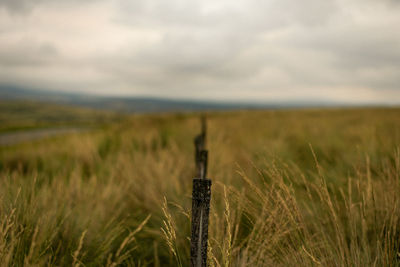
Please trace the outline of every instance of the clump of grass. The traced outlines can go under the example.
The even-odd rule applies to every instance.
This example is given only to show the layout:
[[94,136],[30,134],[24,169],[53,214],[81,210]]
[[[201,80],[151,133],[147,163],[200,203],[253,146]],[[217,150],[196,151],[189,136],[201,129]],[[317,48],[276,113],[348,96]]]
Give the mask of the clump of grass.
[[163,220],[163,227],[161,227],[161,230],[169,249],[175,258],[178,266],[183,266],[182,263],[181,258],[177,244],[176,226],[175,225],[173,221],[172,216],[169,211],[167,201],[165,197],[164,196],[164,200],[162,208],[163,214],[165,218],[165,220]]
[[[259,179],[250,178],[241,170],[240,174],[246,185],[246,194],[242,189],[231,187],[231,198],[226,198],[226,187],[223,185],[223,194],[227,209],[223,216],[231,218],[223,221],[225,228],[220,226],[212,231],[223,231],[215,245],[222,251],[217,255],[213,252],[209,259],[217,266],[287,266],[294,263],[299,266],[397,266],[400,262],[399,254],[400,198],[398,193],[400,189],[400,182],[398,178],[400,157],[398,151],[393,156],[393,164],[385,165],[372,178],[368,159],[363,166],[365,170],[347,178],[347,186],[339,187],[329,184],[317,161],[316,166],[315,180],[305,179],[305,175],[294,168],[286,170],[272,166],[268,169],[259,171]],[[235,218],[229,215],[229,206],[236,206],[241,216]],[[238,225],[239,235],[230,225]],[[232,235],[239,236],[233,240]],[[273,181],[267,183],[267,179]]]

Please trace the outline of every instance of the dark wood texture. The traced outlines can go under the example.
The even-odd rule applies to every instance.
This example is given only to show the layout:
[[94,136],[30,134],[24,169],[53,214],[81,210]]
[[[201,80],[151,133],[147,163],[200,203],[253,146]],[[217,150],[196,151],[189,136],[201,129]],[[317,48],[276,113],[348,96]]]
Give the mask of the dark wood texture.
[[207,267],[207,252],[208,230],[209,216],[211,193],[211,179],[204,179],[194,178],[193,181],[192,216],[192,224],[191,247],[191,267]]

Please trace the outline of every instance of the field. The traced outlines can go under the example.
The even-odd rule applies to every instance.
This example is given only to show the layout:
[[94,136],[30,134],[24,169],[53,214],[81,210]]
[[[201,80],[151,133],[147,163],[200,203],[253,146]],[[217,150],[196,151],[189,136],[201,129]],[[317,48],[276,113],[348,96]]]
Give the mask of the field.
[[[400,108],[359,108],[355,109],[318,109],[212,112],[207,113],[208,125],[209,177],[213,180],[209,235],[209,264],[215,266],[400,266]],[[13,104],[1,103],[1,131],[7,132],[29,128],[66,125],[78,127],[91,127],[87,131],[57,136],[0,148],[0,266],[189,266],[191,192],[195,166],[193,138],[200,130],[199,113],[131,115],[119,115],[76,108],[34,105],[30,111],[22,112]],[[58,120],[56,114],[64,115],[64,120]]]

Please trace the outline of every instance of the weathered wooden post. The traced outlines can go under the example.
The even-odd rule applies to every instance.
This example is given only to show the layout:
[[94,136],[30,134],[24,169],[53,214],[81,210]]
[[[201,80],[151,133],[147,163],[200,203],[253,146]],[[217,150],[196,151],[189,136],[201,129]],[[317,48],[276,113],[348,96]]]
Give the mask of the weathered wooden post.
[[201,178],[202,177],[201,172],[201,168],[202,164],[201,159],[201,151],[205,150],[206,142],[206,120],[205,116],[201,116],[201,133],[195,137],[194,141],[195,149],[195,156],[196,172],[197,178]]
[[207,253],[208,231],[209,214],[211,194],[211,179],[206,179],[207,171],[208,151],[205,150],[206,130],[206,122],[204,117],[202,117],[202,133],[195,138],[196,155],[195,153],[196,171],[197,177],[193,179],[192,207],[191,244],[191,267],[207,267]]

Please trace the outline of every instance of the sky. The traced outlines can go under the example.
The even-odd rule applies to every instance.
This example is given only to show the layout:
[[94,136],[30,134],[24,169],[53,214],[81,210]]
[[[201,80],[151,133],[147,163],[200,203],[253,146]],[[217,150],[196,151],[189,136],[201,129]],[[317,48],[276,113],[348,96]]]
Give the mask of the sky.
[[0,84],[56,91],[77,92],[88,94],[128,96],[145,96],[226,101],[279,102],[292,101],[318,101],[348,103],[400,104],[400,0],[167,0],[84,0],[0,0]]

